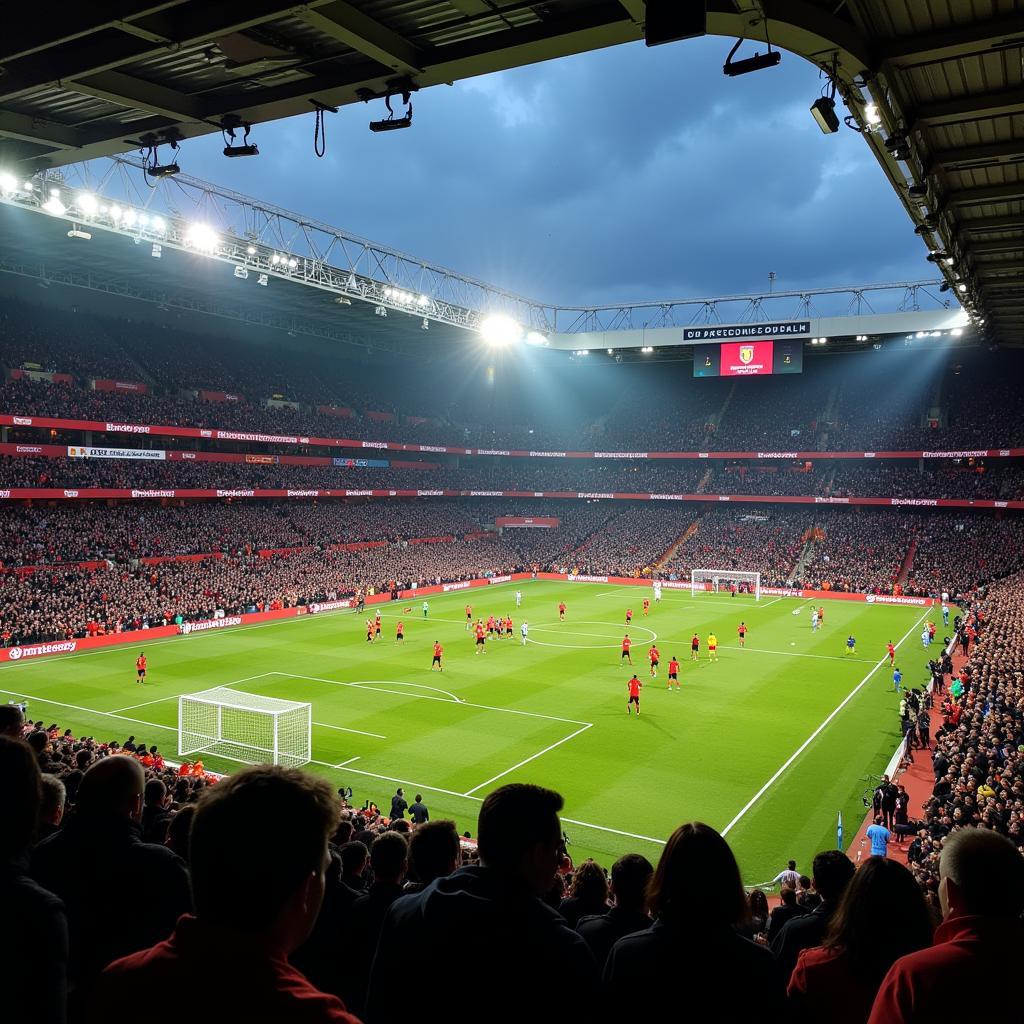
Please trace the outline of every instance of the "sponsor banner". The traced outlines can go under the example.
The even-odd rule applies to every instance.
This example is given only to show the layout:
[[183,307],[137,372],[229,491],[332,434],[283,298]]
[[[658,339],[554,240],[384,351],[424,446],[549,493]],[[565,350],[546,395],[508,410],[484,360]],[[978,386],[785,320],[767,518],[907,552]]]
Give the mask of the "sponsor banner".
[[683,342],[703,342],[733,339],[771,339],[782,336],[798,337],[811,335],[810,321],[781,321],[774,322],[683,328]]
[[296,490],[288,489],[286,496],[290,498],[298,498],[317,497],[321,496],[321,491],[317,489]]
[[38,382],[46,383],[69,384],[73,383],[75,379],[73,375],[66,373],[49,372],[33,369],[14,368],[10,370],[10,379],[29,379]]
[[296,444],[306,442],[295,436],[220,430],[214,430],[213,435],[215,439],[269,443]]
[[217,498],[224,497],[230,498],[241,497],[251,497],[255,496],[255,490],[247,489],[218,489],[216,493]]
[[147,425],[114,423],[108,422],[100,429],[106,432],[118,433],[141,434],[150,434],[155,429]]
[[567,457],[567,452],[530,451],[527,453],[529,457],[556,458],[563,458]]
[[347,407],[340,407],[328,405],[317,405],[317,411],[323,414],[340,418],[354,418],[355,414],[354,409]]
[[131,498],[174,498],[176,494],[175,490],[159,489],[133,489],[131,492]]
[[125,381],[109,379],[93,379],[92,383],[93,389],[100,391],[144,394],[149,392],[148,384],[136,381]]
[[[336,457],[331,460],[334,466],[342,468],[388,468],[391,464],[389,460]],[[418,466],[420,464],[404,463],[405,466],[414,465]]]
[[889,500],[893,506],[916,506],[937,507],[940,503],[939,499],[923,499],[925,498],[913,499],[893,498]]
[[200,401],[226,403],[236,403],[244,401],[243,395],[238,394],[228,393],[220,391],[200,390],[198,394]]
[[560,526],[560,517],[555,517],[500,516],[495,518],[495,525],[499,527],[542,528],[555,528]]
[[510,582],[514,579],[512,574],[497,576],[487,578],[488,585],[492,585]]
[[52,655],[75,653],[90,649],[121,644],[137,643],[140,639],[144,641],[176,635],[177,626],[166,626],[96,637],[80,638],[4,648],[0,648],[0,662],[18,662],[23,660]]
[[247,454],[243,457],[246,464],[273,465],[279,463],[279,457],[275,455],[261,454]]
[[597,452],[593,453],[593,458],[626,459],[648,459],[648,453],[644,452]]
[[207,620],[202,620],[194,622],[183,622],[179,628],[180,633],[187,635],[192,633],[241,625],[243,620],[241,615],[229,616]]
[[344,599],[308,604],[307,609],[309,614],[317,614],[335,610],[351,608],[354,603],[353,599]]
[[66,450],[68,458],[93,458],[127,460],[162,461],[166,459],[166,451],[156,449],[132,449],[85,446],[68,446]]

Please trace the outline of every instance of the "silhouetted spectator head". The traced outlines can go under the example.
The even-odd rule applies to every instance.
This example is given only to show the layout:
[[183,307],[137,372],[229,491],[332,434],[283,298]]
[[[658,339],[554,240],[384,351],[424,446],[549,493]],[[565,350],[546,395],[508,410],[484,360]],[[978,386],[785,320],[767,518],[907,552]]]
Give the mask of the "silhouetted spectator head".
[[592,859],[588,858],[577,867],[574,873],[571,888],[570,896],[580,898],[587,902],[599,903],[607,900],[608,894],[608,881],[603,868]]
[[167,789],[165,783],[161,780],[157,778],[151,778],[146,783],[144,793],[144,800],[145,806],[150,807],[161,808],[165,806],[167,799]]
[[624,909],[638,912],[643,910],[648,886],[654,871],[652,864],[640,854],[626,854],[618,859],[612,867],[610,888],[617,906]]
[[789,907],[796,905],[797,892],[795,888],[788,886],[783,886],[780,890],[780,898],[783,905]]
[[980,915],[1016,919],[1024,912],[1024,860],[1010,839],[986,829],[967,828],[955,832],[946,839],[941,852],[939,870],[940,875],[939,896],[944,918],[968,915]]
[[31,750],[23,741],[6,736],[0,736],[0,822],[4,823],[0,831],[0,862],[7,862],[23,855],[30,847],[36,834],[41,798],[41,776],[37,761]]
[[65,788],[66,800],[66,805],[72,805],[76,803],[78,791],[85,773],[80,769],[76,768],[64,775],[62,779]]
[[829,850],[817,854],[813,860],[812,871],[815,889],[823,901],[834,903],[839,900],[856,871],[854,864],[844,852],[837,850]]
[[190,834],[189,853],[195,914],[206,922],[273,936],[286,950],[294,949],[308,937],[322,903],[328,854],[327,841],[337,825],[339,810],[336,797],[326,780],[294,770],[273,766],[250,766],[206,789],[197,804]]
[[346,819],[339,822],[331,841],[333,845],[340,849],[351,840],[353,833],[353,825],[351,820]]
[[735,925],[743,920],[748,907],[738,865],[729,845],[721,835],[705,823],[693,822],[680,826],[667,841],[648,890],[648,908],[653,917],[670,925],[697,927],[712,925]]
[[361,877],[365,870],[369,855],[367,848],[361,841],[354,840],[345,844],[339,851],[342,865],[343,875],[350,877]]
[[64,783],[56,775],[44,774],[41,780],[41,800],[39,821],[40,825],[59,826],[63,817],[66,803],[66,791]]
[[24,716],[19,705],[6,703],[0,705],[0,735],[6,736],[17,739],[21,739],[24,723]]
[[140,819],[145,778],[143,767],[134,758],[119,755],[108,757],[96,762],[85,772],[77,793],[77,807],[80,813],[99,817],[126,818],[136,822]]
[[396,884],[401,883],[407,870],[409,849],[407,840],[399,833],[388,831],[379,836],[374,842],[370,852],[370,861],[374,874],[375,880]]
[[409,842],[409,852],[412,870],[417,882],[425,886],[436,879],[451,874],[459,865],[461,846],[455,823],[448,820],[437,820],[420,825],[413,833]]
[[478,819],[478,849],[481,862],[485,867],[524,883],[539,896],[548,892],[559,863],[562,844],[561,826],[558,813],[564,807],[561,794],[532,784],[509,784],[492,792],[483,800]]
[[929,914],[921,889],[908,869],[896,861],[880,857],[871,857],[856,871],[831,919],[823,946],[844,953],[849,960],[853,974],[867,985],[877,987],[893,963],[900,957],[931,945],[933,931]]
[[187,804],[174,813],[169,823],[165,845],[174,852],[187,861],[189,854],[189,836],[195,813],[195,805]]
[[27,736],[26,741],[38,759],[44,757],[49,744],[49,739],[47,733],[41,729],[36,729]]

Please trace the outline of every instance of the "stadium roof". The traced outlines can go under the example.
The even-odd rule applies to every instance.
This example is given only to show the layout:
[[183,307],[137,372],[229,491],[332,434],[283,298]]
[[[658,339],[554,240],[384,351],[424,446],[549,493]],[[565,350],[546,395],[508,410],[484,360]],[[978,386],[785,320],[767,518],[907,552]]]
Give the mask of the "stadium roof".
[[[386,0],[313,0],[300,5],[264,0],[225,5],[202,0],[124,1],[113,18],[106,5],[70,5],[48,18],[24,10],[6,17],[0,44],[0,164],[39,169],[137,149],[140,143],[208,134],[231,122],[256,123],[313,111],[313,102],[335,107],[643,38],[649,0]],[[1015,340],[1024,332],[1024,184],[1021,174],[1024,28],[1013,0],[708,0],[707,32],[764,41],[802,55],[827,73],[931,250],[949,256],[942,269],[950,285],[1000,339]],[[681,7],[676,0],[658,0],[663,8]],[[370,116],[381,117],[382,104],[374,102]]]

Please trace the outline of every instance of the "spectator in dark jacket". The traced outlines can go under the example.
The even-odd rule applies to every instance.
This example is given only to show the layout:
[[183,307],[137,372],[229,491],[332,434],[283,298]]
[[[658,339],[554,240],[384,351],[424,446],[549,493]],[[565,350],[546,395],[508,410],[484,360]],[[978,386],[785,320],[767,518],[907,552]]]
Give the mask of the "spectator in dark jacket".
[[190,854],[196,913],[183,915],[167,940],[110,964],[97,984],[90,1015],[90,1024],[106,1024],[118,1008],[145,1008],[146,1024],[179,1024],[183,1020],[203,1021],[298,1022],[305,1024],[355,1024],[339,999],[318,991],[289,961],[289,955],[308,938],[321,905],[328,859],[328,840],[337,822],[339,805],[327,781],[279,766],[248,767],[204,790],[191,829]]
[[429,812],[426,806],[423,802],[421,794],[416,794],[415,799],[409,810],[413,823],[418,826],[426,823],[429,819]]
[[784,1011],[783,988],[770,952],[738,934],[735,927],[747,916],[747,904],[737,862],[725,840],[710,826],[697,822],[680,826],[668,840],[648,891],[648,908],[656,921],[649,929],[620,939],[613,947],[606,964],[604,1010],[607,1021],[679,1019],[682,999],[694,1007],[712,1007],[715,1022],[781,1022]]
[[72,1010],[76,1012],[101,970],[115,959],[168,937],[178,917],[191,908],[188,872],[183,861],[166,847],[143,843],[139,829],[144,781],[143,767],[136,759],[118,754],[93,763],[83,777],[75,810],[60,830],[35,847],[31,862],[31,873],[38,883],[58,895],[66,904],[70,934],[69,986]]
[[827,1020],[832,1024],[866,1024],[877,989],[888,968],[901,956],[929,945],[933,929],[924,897],[912,874],[898,862],[872,857],[856,872],[831,920],[822,946],[801,951],[787,989],[793,1022],[814,1022]]
[[409,1008],[395,996],[397,980],[429,977],[432,1002],[441,1007],[466,1007],[485,1014],[490,1024],[529,1021],[533,1024],[564,1024],[568,1020],[593,1018],[596,1007],[597,972],[586,944],[540,897],[549,890],[560,861],[562,838],[559,816],[563,801],[557,793],[533,785],[511,784],[491,792],[481,806],[477,831],[480,865],[463,868],[394,903],[385,921],[370,978],[366,1017],[371,1024],[405,1022]]
[[4,922],[0,932],[0,975],[2,1018],[10,1024],[63,1024],[66,1015],[68,942],[67,921],[63,904],[54,894],[42,888],[26,874],[27,857],[37,827],[41,800],[41,778],[36,757],[25,742],[0,734],[0,905]]
[[610,890],[615,902],[605,913],[582,917],[576,928],[594,955],[599,970],[603,970],[605,963],[613,945],[622,937],[649,928],[652,922],[646,911],[646,891],[654,869],[646,858],[638,854],[628,854],[618,859],[612,867]]
[[775,955],[783,981],[788,981],[801,950],[821,945],[832,916],[855,871],[854,865],[843,851],[829,850],[818,854],[814,859],[812,867],[814,886],[822,901],[811,913],[791,920],[777,932],[771,944],[771,951]]
[[153,778],[146,783],[144,794],[144,803],[141,820],[142,836],[144,841],[163,845],[166,840],[171,815],[168,809],[168,795],[165,783],[161,779]]
[[36,835],[36,842],[40,841],[51,835],[59,829],[64,815],[66,805],[67,795],[65,785],[56,775],[44,774],[42,778],[41,799],[38,825]]
[[404,894],[419,892],[436,879],[448,876],[458,868],[461,857],[461,845],[455,822],[448,820],[438,820],[421,825],[413,832],[409,841],[410,870],[411,880],[405,883]]

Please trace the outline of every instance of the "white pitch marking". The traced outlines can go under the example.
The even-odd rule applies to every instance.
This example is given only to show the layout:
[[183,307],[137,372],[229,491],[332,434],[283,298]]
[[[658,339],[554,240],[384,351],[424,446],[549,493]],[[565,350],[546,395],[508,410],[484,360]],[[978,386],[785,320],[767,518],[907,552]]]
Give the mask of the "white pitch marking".
[[337,764],[333,766],[340,769],[360,759],[358,755],[347,760]]
[[[113,713],[118,713],[143,707],[158,703],[176,699],[180,696],[188,694],[175,694],[167,696],[117,709]],[[272,672],[266,672],[248,677],[223,683],[218,685],[228,687],[266,677],[273,674]]]
[[[719,650],[725,650],[748,651],[761,654],[829,660],[858,663],[874,664],[870,659],[842,656],[834,656],[788,651],[778,651],[766,649],[760,649],[719,644]],[[674,640],[666,639],[661,642],[667,644],[671,643],[688,644],[690,640]]]
[[90,714],[114,718],[152,728],[158,728],[177,733],[178,731],[176,727],[162,725],[122,715],[115,712],[107,712],[62,702],[55,701],[18,691],[0,689],[0,693],[18,697],[39,703],[66,708]]
[[585,725],[569,735],[559,740],[489,779],[466,791],[465,796],[470,796],[478,790],[483,788],[500,779],[521,767],[533,761],[549,751],[565,743],[589,729],[592,725]]
[[313,721],[312,724],[316,726],[333,730],[346,732],[384,740],[388,738],[383,735],[374,733],[351,728],[342,727],[321,722]]
[[[885,655],[877,663],[771,777],[724,828],[721,833],[724,837],[744,817],[747,812],[778,779],[852,699],[885,662],[889,655]],[[901,646],[927,616],[930,610],[926,610],[897,643],[896,647]]]

